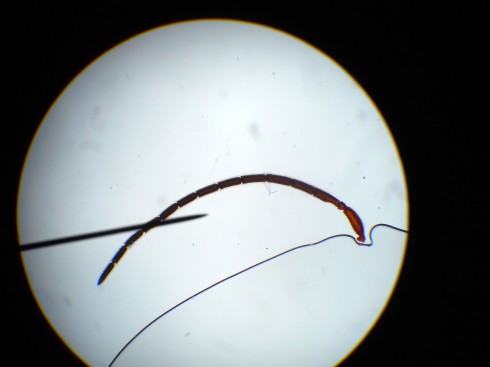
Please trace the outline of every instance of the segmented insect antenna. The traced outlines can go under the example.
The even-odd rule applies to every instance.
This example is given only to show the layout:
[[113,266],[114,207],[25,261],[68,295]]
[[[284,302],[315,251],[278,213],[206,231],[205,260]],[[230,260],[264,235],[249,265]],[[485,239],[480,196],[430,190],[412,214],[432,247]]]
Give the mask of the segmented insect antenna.
[[116,265],[127,251],[137,240],[154,227],[166,219],[180,208],[199,198],[229,187],[252,183],[273,183],[286,186],[291,187],[304,192],[324,202],[331,203],[344,213],[357,236],[357,240],[361,242],[365,242],[364,227],[362,221],[357,213],[351,208],[330,194],[314,186],[299,180],[275,174],[250,174],[231,178],[223,180],[200,189],[187,195],[171,205],[167,208],[159,215],[146,224],[129,238],[118,251],[106,267],[99,278],[98,285],[102,284],[112,271]]

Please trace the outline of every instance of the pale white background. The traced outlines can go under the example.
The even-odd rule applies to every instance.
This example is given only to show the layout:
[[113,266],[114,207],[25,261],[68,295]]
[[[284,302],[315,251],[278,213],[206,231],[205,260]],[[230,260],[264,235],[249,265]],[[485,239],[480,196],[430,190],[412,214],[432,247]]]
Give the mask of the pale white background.
[[[176,200],[213,182],[244,174],[269,172],[293,177],[322,188],[354,208],[362,218],[367,231],[378,222],[407,228],[408,205],[404,174],[395,144],[380,113],[356,82],[323,53],[293,37],[263,26],[229,21],[199,21],[163,27],[131,39],[97,59],[70,84],[50,110],[37,133],[24,168],[19,196],[18,219],[21,244],[138,223],[151,219]],[[102,286],[95,285],[100,274],[129,233],[25,252],[23,258],[33,292],[49,321],[69,346],[86,362],[94,366],[106,366],[129,339],[155,317],[201,289],[252,264],[287,249],[340,233],[354,234],[344,215],[334,207],[297,190],[277,185],[252,184],[224,190],[197,200],[173,215],[208,213],[204,219],[162,227],[149,233],[132,248]],[[379,228],[374,234],[376,245],[370,248],[357,247],[350,239],[338,239],[291,253],[230,280],[174,310],[150,328],[124,352],[114,365],[180,365],[245,366],[258,365],[325,366],[337,364],[361,341],[381,313],[395,285],[405,250],[406,234]]]

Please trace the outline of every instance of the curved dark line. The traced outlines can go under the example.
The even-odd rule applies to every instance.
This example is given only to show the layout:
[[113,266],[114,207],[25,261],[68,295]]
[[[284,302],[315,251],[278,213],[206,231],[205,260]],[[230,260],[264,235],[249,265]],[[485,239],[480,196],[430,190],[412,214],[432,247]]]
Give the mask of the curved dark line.
[[196,297],[224,282],[229,280],[243,273],[268,262],[272,260],[296,250],[317,245],[335,238],[346,237],[351,238],[357,245],[371,247],[374,243],[372,238],[372,234],[375,228],[382,226],[388,227],[395,230],[409,234],[409,231],[387,224],[381,223],[373,226],[369,232],[370,243],[359,242],[354,236],[347,234],[341,234],[330,236],[316,242],[297,246],[270,257],[252,265],[218,281],[207,287],[195,293],[164,312],[150,322],[128,341],[112,360],[108,367],[111,367],[116,360],[131,343],[153,324],[169,313]]
[[167,218],[180,208],[199,198],[212,193],[229,187],[252,183],[269,182],[291,187],[311,195],[322,201],[327,202],[332,204],[342,211],[349,221],[354,231],[358,236],[356,241],[365,242],[364,227],[362,221],[357,213],[351,208],[344,203],[325,191],[302,181],[284,176],[273,174],[252,174],[230,178],[207,186],[189,194],[171,205],[167,208],[158,216],[147,223],[131,236],[126,241],[107,265],[98,280],[98,285],[102,284],[129,248],[140,238],[147,232],[156,226]]

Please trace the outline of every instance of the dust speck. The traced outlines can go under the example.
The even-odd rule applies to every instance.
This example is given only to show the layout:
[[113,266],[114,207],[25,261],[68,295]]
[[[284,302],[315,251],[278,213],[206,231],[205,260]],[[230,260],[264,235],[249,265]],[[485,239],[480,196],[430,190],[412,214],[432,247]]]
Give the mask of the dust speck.
[[256,140],[260,140],[261,138],[259,124],[255,122],[253,122],[248,125],[248,131],[252,137],[252,138]]

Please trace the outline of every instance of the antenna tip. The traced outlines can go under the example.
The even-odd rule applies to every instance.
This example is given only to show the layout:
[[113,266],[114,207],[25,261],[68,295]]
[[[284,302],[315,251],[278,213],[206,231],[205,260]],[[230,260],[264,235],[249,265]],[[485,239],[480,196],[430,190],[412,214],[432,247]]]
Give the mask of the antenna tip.
[[115,264],[111,262],[107,266],[100,276],[97,284],[98,286],[102,284],[108,276],[115,266]]

